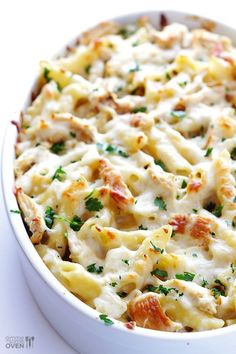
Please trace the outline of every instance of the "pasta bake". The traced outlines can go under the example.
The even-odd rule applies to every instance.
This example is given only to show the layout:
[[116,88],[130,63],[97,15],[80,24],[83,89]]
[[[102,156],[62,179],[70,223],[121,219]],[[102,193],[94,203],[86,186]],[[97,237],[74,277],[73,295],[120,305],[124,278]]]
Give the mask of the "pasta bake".
[[65,55],[50,61],[42,61],[40,65],[39,91],[21,117],[15,159],[16,195],[20,210],[31,240],[46,266],[70,292],[100,313],[98,319],[111,326],[116,318],[130,328],[137,326],[155,330],[178,332],[200,331],[220,328],[236,323],[236,77],[236,51],[229,38],[199,28],[191,30],[179,23],[168,24],[162,15],[162,29],[157,29],[144,17],[136,23],[124,26],[111,22],[103,23],[81,35],[74,46],[68,48]]

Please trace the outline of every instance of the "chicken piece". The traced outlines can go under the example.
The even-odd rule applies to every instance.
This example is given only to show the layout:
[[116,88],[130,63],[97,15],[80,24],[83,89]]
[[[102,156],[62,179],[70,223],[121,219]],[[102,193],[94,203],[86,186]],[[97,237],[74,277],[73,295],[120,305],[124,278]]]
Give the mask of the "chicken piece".
[[16,193],[17,199],[19,203],[20,209],[22,210],[24,217],[24,219],[32,233],[31,240],[33,244],[39,244],[46,230],[46,225],[39,211],[36,203],[29,197],[23,192],[21,188],[17,188]]
[[164,331],[172,331],[172,332],[180,330],[182,326],[179,324],[174,322],[166,315],[161,306],[157,294],[148,293],[138,296],[131,300],[128,306],[128,314],[131,319],[136,322],[137,325],[144,328],[159,330]]
[[134,198],[131,193],[129,189],[125,183],[121,175],[112,165],[107,159],[103,158],[102,157],[99,161],[99,169],[100,175],[106,185],[109,185],[110,189],[110,194],[113,199],[118,205],[120,208],[124,208],[125,206],[132,205],[134,202]]

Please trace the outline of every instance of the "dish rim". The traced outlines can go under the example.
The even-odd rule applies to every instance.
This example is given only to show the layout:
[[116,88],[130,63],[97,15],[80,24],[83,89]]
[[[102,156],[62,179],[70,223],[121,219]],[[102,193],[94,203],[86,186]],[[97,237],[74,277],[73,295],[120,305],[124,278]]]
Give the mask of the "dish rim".
[[[94,320],[98,322],[98,325],[104,326],[104,324],[99,318],[100,312],[92,308],[76,297],[60,283],[43,262],[30,240],[22,219],[19,215],[10,212],[11,209],[18,209],[18,205],[14,193],[14,184],[15,180],[14,173],[15,147],[17,133],[10,121],[7,121],[1,149],[1,180],[4,204],[9,222],[11,226],[14,235],[24,255],[45,284],[74,310],[78,311]],[[136,326],[134,330],[130,330],[125,327],[123,322],[112,318],[114,324],[109,327],[110,330],[128,332],[130,336],[140,336],[152,338],[157,338],[161,340],[167,339],[173,341],[191,341],[196,340],[229,334],[236,331],[236,324],[231,325],[226,327],[198,332],[167,332],[143,328]],[[221,21],[183,11],[169,10],[170,9],[162,10],[154,9],[154,10],[131,12],[102,21],[114,21],[122,23],[131,23],[136,19],[142,16],[159,16],[164,13],[167,17],[170,16],[174,17],[178,16],[195,18],[196,21],[213,21],[216,25],[223,29],[223,32],[235,32],[235,40],[231,40],[236,43],[236,28],[228,25]],[[66,46],[74,43],[76,38],[84,31],[88,30],[94,26],[80,30],[78,35],[68,43],[64,45],[62,50],[57,52],[56,56],[65,53]],[[26,89],[26,97],[28,97],[21,108],[25,109],[29,102],[29,98],[32,91],[31,87],[28,94]],[[19,114],[15,112],[14,117],[17,122]],[[9,155],[12,157],[10,162]]]

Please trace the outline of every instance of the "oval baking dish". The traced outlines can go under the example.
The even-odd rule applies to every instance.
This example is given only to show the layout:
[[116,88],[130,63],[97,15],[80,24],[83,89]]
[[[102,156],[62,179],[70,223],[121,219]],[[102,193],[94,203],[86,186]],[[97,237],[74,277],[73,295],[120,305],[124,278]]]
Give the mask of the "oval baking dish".
[[[8,214],[18,246],[21,261],[28,284],[41,310],[52,325],[67,342],[80,353],[91,354],[96,351],[107,354],[130,353],[137,354],[146,351],[151,354],[167,350],[169,354],[180,352],[185,353],[189,352],[194,353],[204,351],[207,346],[209,353],[216,353],[216,348],[220,353],[225,347],[225,341],[232,341],[232,353],[236,351],[236,343],[233,339],[235,335],[236,325],[226,327],[209,331],[186,333],[177,333],[156,331],[139,327],[132,328],[117,320],[113,320],[114,324],[109,327],[106,316],[101,322],[100,313],[90,307],[71,294],[54,276],[44,264],[29,239],[24,223],[17,213],[10,213],[10,210],[19,209],[13,192],[14,180],[13,168],[15,153],[14,147],[17,135],[15,127],[9,125],[5,138],[2,156],[2,182],[6,207]],[[135,23],[137,19],[144,15],[149,17],[152,24],[157,27],[160,17],[165,23],[165,15],[170,23],[177,22],[185,25],[190,28],[206,27],[210,28],[214,27],[214,32],[227,36],[236,42],[236,30],[219,23],[214,24],[209,20],[183,13],[171,11],[166,11],[164,16],[157,10],[144,13],[131,14],[113,19],[123,25]],[[157,198],[159,204],[164,202]],[[212,151],[206,150],[209,155]]]

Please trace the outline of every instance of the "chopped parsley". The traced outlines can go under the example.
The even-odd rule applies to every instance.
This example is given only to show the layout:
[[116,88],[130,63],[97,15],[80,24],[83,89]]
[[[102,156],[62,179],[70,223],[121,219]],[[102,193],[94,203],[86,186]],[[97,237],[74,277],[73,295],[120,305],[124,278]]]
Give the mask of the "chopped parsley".
[[103,266],[100,266],[96,267],[96,263],[94,263],[87,266],[87,271],[91,273],[94,273],[99,274],[103,272]]
[[110,153],[113,153],[117,151],[117,147],[114,146],[110,144],[108,144],[105,150],[106,151]]
[[74,138],[76,137],[76,133],[75,133],[71,131],[70,130],[70,135],[73,139]]
[[197,258],[199,256],[195,253],[193,253],[192,256],[193,257]]
[[138,63],[135,63],[135,66],[133,68],[129,69],[129,72],[132,73],[139,71],[140,71],[140,67]]
[[122,39],[126,39],[128,38],[136,32],[136,30],[128,28],[129,27],[123,27],[119,30],[118,34],[122,36],[124,38]]
[[82,221],[82,220],[79,216],[75,215],[70,222],[70,224],[69,224],[71,229],[74,231],[79,231],[84,223],[84,221]]
[[121,297],[122,298],[126,297],[127,295],[127,293],[123,291],[119,291],[118,293],[117,291],[117,295]]
[[184,181],[183,179],[181,187],[183,189],[187,187],[187,183],[185,179]]
[[115,287],[117,284],[117,282],[113,282],[109,284],[110,286]]
[[233,202],[236,203],[236,195],[233,199]]
[[149,285],[148,285],[146,289],[151,292],[155,292],[164,294],[166,297],[172,290],[175,291],[177,293],[179,292],[178,289],[172,288],[168,288],[162,285],[157,286]]
[[51,79],[49,77],[50,70],[46,67],[44,69],[43,75],[46,81],[49,82]]
[[148,230],[148,228],[143,226],[142,224],[141,225],[140,224],[138,228],[140,229],[138,230]]
[[164,278],[168,277],[168,272],[167,272],[164,270],[162,270],[158,268],[157,268],[150,272],[151,274],[152,275],[153,275]]
[[155,206],[156,206],[161,210],[167,210],[167,207],[165,202],[162,197],[156,197],[154,201]]
[[233,160],[236,160],[236,147],[234,147],[233,150],[232,150],[230,155]]
[[175,275],[176,279],[187,281],[193,281],[193,280],[195,276],[195,274],[194,273],[186,272],[182,273],[184,274],[177,274]]
[[111,319],[110,320],[106,314],[101,314],[99,315],[100,321],[101,319],[104,323],[104,324],[108,326],[114,324],[114,323]]
[[193,213],[197,213],[199,211],[196,209],[192,209]]
[[59,166],[55,172],[52,178],[52,180],[57,179],[57,180],[62,181],[63,177],[67,174],[66,173],[63,169],[62,166]]
[[88,64],[85,68],[85,73],[88,74],[90,73],[91,68],[91,64]]
[[216,299],[220,296],[225,296],[225,292],[223,290],[219,290],[219,289],[215,287],[211,289],[211,292],[212,294]]
[[99,199],[91,197],[90,198],[86,200],[85,205],[87,210],[90,211],[98,211],[102,209],[103,208],[103,204],[102,203]]
[[175,110],[177,111],[171,111],[171,116],[175,118],[177,118],[181,120],[181,119],[185,118],[186,114],[185,111],[179,110]]
[[128,265],[129,265],[129,260],[127,259],[122,259],[122,262]]
[[155,245],[154,244],[151,240],[150,242],[154,250],[161,253],[162,255],[164,251],[165,250],[158,247]]
[[212,146],[211,148],[208,148],[204,156],[205,157],[209,157],[211,154],[213,150]]
[[154,162],[156,165],[160,166],[163,170],[167,172],[167,169],[163,161],[161,160],[159,160],[155,159]]
[[236,271],[236,267],[232,262],[230,265],[232,273],[234,274]]
[[136,113],[140,112],[144,113],[147,112],[147,107],[143,106],[142,107],[138,107],[133,109],[132,112],[132,113]]
[[184,82],[180,82],[178,83],[181,88],[183,88],[187,85],[187,81],[182,81]]
[[220,205],[216,206],[216,204],[212,202],[210,202],[210,203],[206,205],[205,209],[207,210],[214,215],[219,218],[222,214],[222,211],[224,207],[224,205]]
[[169,72],[166,72],[165,76],[167,80],[171,80],[171,76]]
[[221,217],[223,208],[225,206],[222,205],[220,205],[216,207],[215,208],[212,212],[212,214],[216,216],[217,217]]
[[201,285],[202,287],[206,287],[208,285],[208,281],[204,279],[203,278]]
[[54,210],[49,206],[47,206],[45,212],[44,220],[47,227],[51,229],[53,225],[55,214]]
[[58,155],[64,152],[65,150],[65,144],[62,140],[62,142],[55,143],[50,147],[50,151],[53,152],[53,153]]
[[111,154],[117,154],[121,156],[126,158],[130,156],[127,153],[116,146],[111,144],[107,144],[97,143],[97,145],[98,149],[102,150]]
[[21,214],[21,211],[20,210],[16,210],[10,209],[10,212],[13,213],[17,214]]

